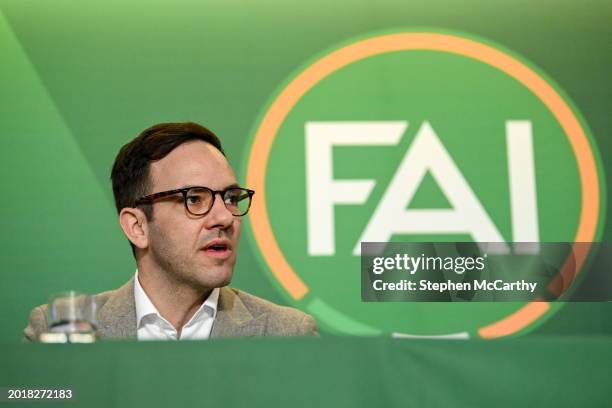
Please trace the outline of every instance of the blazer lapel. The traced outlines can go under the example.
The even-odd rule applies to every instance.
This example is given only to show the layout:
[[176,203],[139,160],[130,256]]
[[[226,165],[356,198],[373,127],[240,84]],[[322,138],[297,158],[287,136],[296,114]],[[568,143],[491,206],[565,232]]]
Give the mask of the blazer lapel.
[[133,278],[124,285],[112,293],[109,299],[100,309],[98,313],[98,330],[101,338],[136,338],[136,315],[134,293],[134,282]]
[[260,336],[264,334],[267,323],[267,315],[263,314],[255,318],[251,314],[237,294],[231,289],[223,286],[220,290],[216,317],[211,334],[211,338],[222,337],[239,337]]

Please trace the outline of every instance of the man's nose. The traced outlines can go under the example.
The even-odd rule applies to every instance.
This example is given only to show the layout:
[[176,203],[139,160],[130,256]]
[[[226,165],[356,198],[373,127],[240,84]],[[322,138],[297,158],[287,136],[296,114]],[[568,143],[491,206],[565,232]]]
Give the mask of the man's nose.
[[205,219],[207,229],[217,228],[221,228],[223,229],[228,228],[232,224],[234,217],[230,211],[226,207],[221,193],[215,193],[215,198],[212,207],[206,216],[204,217]]

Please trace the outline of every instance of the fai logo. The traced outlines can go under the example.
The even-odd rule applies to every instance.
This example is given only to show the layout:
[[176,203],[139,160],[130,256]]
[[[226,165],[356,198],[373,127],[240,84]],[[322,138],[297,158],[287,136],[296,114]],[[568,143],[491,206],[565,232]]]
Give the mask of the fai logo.
[[528,253],[537,249],[537,245],[519,246],[517,242],[590,242],[596,240],[602,223],[601,205],[603,182],[596,148],[588,128],[566,96],[539,71],[506,50],[477,39],[446,33],[422,32],[392,32],[353,41],[324,54],[298,71],[278,92],[255,127],[243,172],[248,184],[258,191],[258,202],[251,208],[251,240],[275,283],[296,306],[313,314],[324,328],[333,332],[364,335],[392,334],[398,336],[496,337],[527,331],[559,309],[560,305],[544,302],[520,303],[403,303],[363,304],[360,298],[360,242],[391,241],[427,242],[466,241],[495,243],[492,253]]
[[[424,122],[400,163],[366,227],[355,245],[353,253],[359,255],[361,242],[383,242],[391,240],[394,235],[417,234],[466,233],[477,242],[488,242],[503,243],[504,239],[448,152],[428,122]],[[307,214],[308,247],[310,255],[335,255],[334,205],[364,205],[375,185],[375,180],[334,180],[332,176],[333,159],[332,152],[334,146],[396,146],[408,126],[408,122],[310,122],[305,125],[306,143]],[[539,242],[531,121],[506,121],[506,139],[513,242]],[[451,205],[451,209],[406,209],[428,172],[435,179],[439,188]],[[500,245],[488,252],[508,252],[507,245]],[[537,246],[523,247],[533,251]]]

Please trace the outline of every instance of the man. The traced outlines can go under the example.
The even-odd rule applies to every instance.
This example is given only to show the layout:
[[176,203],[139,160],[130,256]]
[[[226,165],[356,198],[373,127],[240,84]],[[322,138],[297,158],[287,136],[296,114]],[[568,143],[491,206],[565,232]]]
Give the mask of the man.
[[[243,218],[248,212],[254,192],[240,187],[223,151],[220,141],[210,130],[194,123],[164,123],[148,128],[121,149],[115,160],[111,175],[113,190],[120,225],[131,246],[138,267],[135,276],[121,288],[96,295],[98,332],[102,338],[173,339],[205,339],[213,337],[316,335],[316,326],[312,317],[292,308],[278,306],[242,291],[225,287],[230,283],[237,254]],[[42,305],[32,311],[29,324],[24,331],[27,339],[34,340],[47,329],[47,305]]]

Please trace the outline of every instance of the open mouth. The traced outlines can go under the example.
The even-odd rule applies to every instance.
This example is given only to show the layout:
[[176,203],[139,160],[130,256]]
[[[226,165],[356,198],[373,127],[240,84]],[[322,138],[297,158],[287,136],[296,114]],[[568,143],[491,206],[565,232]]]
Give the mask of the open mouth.
[[229,249],[227,245],[221,244],[214,244],[216,245],[212,245],[205,248],[205,250],[212,251],[224,251]]
[[214,240],[206,245],[203,249],[204,252],[215,257],[224,258],[231,254],[231,247],[228,240]]

